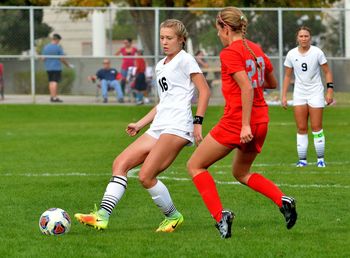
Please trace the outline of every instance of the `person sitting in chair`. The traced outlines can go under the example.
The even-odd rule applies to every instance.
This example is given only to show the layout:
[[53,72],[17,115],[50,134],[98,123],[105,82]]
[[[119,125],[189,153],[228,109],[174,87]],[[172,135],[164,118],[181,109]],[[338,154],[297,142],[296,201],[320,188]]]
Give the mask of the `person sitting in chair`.
[[104,59],[103,62],[103,68],[99,69],[96,74],[96,75],[89,76],[89,79],[93,82],[94,82],[98,79],[100,82],[101,92],[102,90],[103,103],[107,103],[108,101],[108,90],[112,88],[116,91],[116,97],[119,103],[123,103],[124,101],[124,97],[121,86],[117,78],[118,76],[118,72],[115,68],[111,68],[111,64],[109,59]]

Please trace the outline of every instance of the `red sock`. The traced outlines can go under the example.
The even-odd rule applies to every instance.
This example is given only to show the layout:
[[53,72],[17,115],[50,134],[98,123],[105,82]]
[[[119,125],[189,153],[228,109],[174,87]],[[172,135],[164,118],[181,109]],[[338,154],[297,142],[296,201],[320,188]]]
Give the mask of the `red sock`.
[[284,194],[282,192],[273,182],[267,179],[261,175],[257,173],[253,173],[250,177],[247,183],[248,186],[254,190],[264,195],[269,198],[274,202],[280,207],[282,207],[282,199],[281,199]]
[[193,181],[203,200],[209,211],[214,219],[218,222],[221,220],[223,207],[222,206],[220,198],[218,193],[216,187],[215,183],[212,177],[208,171],[204,171],[193,178]]

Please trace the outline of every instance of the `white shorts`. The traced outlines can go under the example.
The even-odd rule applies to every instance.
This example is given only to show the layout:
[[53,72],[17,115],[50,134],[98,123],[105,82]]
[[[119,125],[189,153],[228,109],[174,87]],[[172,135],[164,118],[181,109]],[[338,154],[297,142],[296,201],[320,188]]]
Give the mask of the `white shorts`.
[[187,140],[191,142],[186,145],[188,146],[192,146],[194,142],[194,140],[193,133],[184,131],[177,129],[168,129],[170,128],[155,130],[149,128],[145,133],[156,139],[160,139],[158,138],[163,134],[170,134],[178,136]]
[[311,94],[308,96],[300,96],[294,95],[293,98],[293,106],[304,105],[308,104],[307,105],[314,108],[324,108],[325,106],[325,101],[324,94],[323,92],[319,92],[321,93]]

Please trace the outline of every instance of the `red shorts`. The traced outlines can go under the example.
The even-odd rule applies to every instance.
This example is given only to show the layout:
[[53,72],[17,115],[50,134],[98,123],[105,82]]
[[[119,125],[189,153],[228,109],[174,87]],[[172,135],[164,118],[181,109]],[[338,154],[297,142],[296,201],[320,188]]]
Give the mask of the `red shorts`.
[[268,123],[262,123],[256,124],[251,126],[251,130],[254,137],[253,140],[248,143],[241,143],[240,140],[241,127],[231,128],[228,129],[219,123],[210,131],[211,136],[218,142],[223,145],[231,149],[238,148],[244,152],[255,152],[260,153],[266,137],[268,128]]

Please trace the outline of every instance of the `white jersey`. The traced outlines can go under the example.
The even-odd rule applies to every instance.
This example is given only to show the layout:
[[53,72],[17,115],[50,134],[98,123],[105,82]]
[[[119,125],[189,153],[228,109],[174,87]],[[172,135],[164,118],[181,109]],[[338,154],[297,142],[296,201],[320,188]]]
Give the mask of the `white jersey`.
[[194,92],[194,87],[190,75],[194,73],[202,73],[198,65],[193,56],[187,53],[182,49],[170,62],[164,64],[166,58],[159,61],[155,70],[157,79],[156,80],[157,89],[160,100],[159,104],[157,106],[157,112],[153,121],[150,127],[152,130],[167,129],[165,128],[177,129],[192,133],[193,131],[193,122],[191,106],[191,102]]
[[295,77],[294,92],[294,96],[309,96],[310,94],[323,93],[324,91],[324,87],[322,83],[320,71],[320,66],[328,62],[322,50],[315,46],[310,46],[310,48],[307,52],[303,54],[299,52],[297,47],[289,51],[284,62],[284,66],[291,68],[293,68]]

